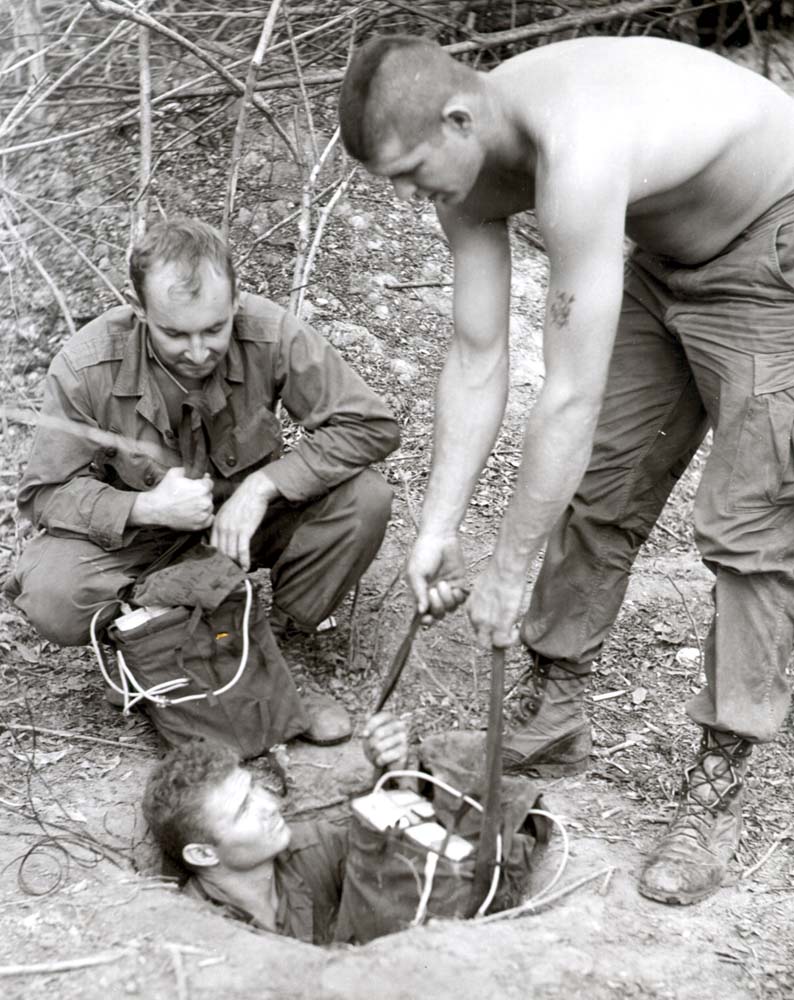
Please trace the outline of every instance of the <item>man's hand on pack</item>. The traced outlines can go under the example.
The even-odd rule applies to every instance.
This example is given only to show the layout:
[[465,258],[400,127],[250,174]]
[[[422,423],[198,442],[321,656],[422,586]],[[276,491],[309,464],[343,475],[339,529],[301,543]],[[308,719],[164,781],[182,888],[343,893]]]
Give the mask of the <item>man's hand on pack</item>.
[[519,637],[517,621],[525,587],[525,577],[498,571],[492,558],[473,586],[465,608],[479,645],[485,648],[503,648],[513,645]]
[[250,541],[266,514],[270,501],[279,495],[278,490],[262,469],[250,475],[240,484],[232,495],[218,510],[213,524],[210,543],[238,563],[243,570],[248,571],[251,563],[250,552]]
[[152,489],[138,494],[133,504],[128,523],[133,526],[149,526],[166,527],[176,531],[196,531],[208,528],[213,521],[212,479],[208,474],[199,479],[187,478],[184,467],[176,467],[168,470],[160,482]]
[[466,600],[465,577],[465,565],[457,536],[445,537],[420,535],[415,543],[408,562],[407,577],[416,599],[417,609],[423,616],[423,623],[428,624],[454,610]]
[[406,766],[408,751],[408,733],[406,723],[387,711],[383,711],[370,718],[364,730],[364,752],[370,762],[380,767],[399,770]]

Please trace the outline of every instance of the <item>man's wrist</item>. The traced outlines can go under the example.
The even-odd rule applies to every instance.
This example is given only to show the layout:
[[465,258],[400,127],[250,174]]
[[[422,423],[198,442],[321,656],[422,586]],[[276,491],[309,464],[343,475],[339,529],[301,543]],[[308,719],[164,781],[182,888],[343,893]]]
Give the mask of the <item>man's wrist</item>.
[[259,498],[267,502],[269,502],[281,495],[277,487],[264,470],[258,470],[251,474],[246,481],[246,486]]
[[128,514],[127,523],[127,527],[146,527],[155,526],[157,522],[152,509],[148,492],[143,491],[137,494]]

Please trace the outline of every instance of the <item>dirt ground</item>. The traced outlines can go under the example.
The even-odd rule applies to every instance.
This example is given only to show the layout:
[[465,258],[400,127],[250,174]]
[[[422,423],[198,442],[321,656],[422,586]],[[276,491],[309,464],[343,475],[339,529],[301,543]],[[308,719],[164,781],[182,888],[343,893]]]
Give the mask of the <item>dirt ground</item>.
[[[41,643],[10,605],[0,608],[0,995],[11,1000],[261,998],[265,1000],[390,1000],[533,997],[572,1000],[791,998],[794,994],[793,730],[791,717],[775,742],[756,751],[752,762],[743,842],[724,889],[694,908],[672,908],[642,899],[635,882],[644,857],[670,816],[676,787],[698,737],[683,712],[686,699],[702,683],[698,652],[708,624],[710,579],[692,545],[690,512],[704,451],[686,474],[638,561],[625,605],[601,659],[589,699],[596,752],[584,776],[544,783],[546,806],[564,822],[571,840],[570,857],[558,888],[570,890],[539,912],[513,920],[434,923],[356,948],[317,948],[253,931],[183,897],[157,877],[156,859],[137,806],[143,782],[160,749],[144,718],[125,717],[104,702],[92,652]],[[393,523],[355,605],[343,605],[335,632],[284,649],[300,683],[331,692],[351,709],[360,728],[412,612],[400,571],[410,542],[429,461],[432,391],[449,331],[451,263],[432,210],[398,204],[385,187],[359,174],[329,226],[310,293],[308,317],[391,402],[403,426],[403,447],[383,468],[396,490]],[[516,225],[511,397],[504,429],[472,504],[463,532],[473,575],[488,554],[518,460],[524,414],[543,377],[538,334],[545,278],[545,258],[526,240],[529,219]],[[413,738],[448,728],[482,729],[487,711],[488,657],[474,648],[462,613],[421,633],[392,705],[410,721]],[[369,776],[357,739],[342,748],[289,747],[287,814],[345,816],[345,799],[368,785]],[[63,336],[47,305],[19,295],[3,314],[4,395],[12,405],[36,405],[46,364]],[[0,573],[6,573],[31,530],[13,516],[12,496],[30,440],[30,426],[8,418],[0,435]],[[289,284],[289,243],[251,257],[241,273],[244,286],[282,299]],[[209,148],[179,207],[213,218],[221,201]],[[533,886],[540,890],[556,870],[562,846],[557,835],[540,861]],[[526,664],[514,649],[507,660],[511,688]],[[85,293],[80,304],[88,317],[109,303]],[[436,283],[396,290],[389,283]],[[235,241],[243,247],[247,232],[238,225]]]

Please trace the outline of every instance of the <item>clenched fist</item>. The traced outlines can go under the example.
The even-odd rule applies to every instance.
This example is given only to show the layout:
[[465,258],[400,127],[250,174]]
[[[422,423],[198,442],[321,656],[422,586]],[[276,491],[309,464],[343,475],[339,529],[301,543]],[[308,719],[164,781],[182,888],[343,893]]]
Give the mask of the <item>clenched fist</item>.
[[153,526],[164,527],[179,531],[196,531],[208,528],[213,523],[212,480],[207,473],[200,479],[188,479],[183,467],[176,467],[168,470],[159,484],[149,491],[139,493],[134,503],[128,522],[134,526]]

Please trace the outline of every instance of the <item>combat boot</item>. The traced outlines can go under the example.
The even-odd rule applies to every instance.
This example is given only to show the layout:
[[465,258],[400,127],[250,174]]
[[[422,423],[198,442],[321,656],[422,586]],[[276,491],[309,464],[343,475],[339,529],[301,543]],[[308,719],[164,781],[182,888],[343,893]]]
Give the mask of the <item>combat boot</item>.
[[521,774],[542,777],[555,777],[579,773],[586,769],[592,746],[589,723],[584,715],[584,698],[590,670],[589,666],[577,667],[534,654],[531,667],[521,682],[519,708],[519,714],[524,725],[507,735],[502,754],[503,769],[505,774]]
[[719,888],[738,845],[742,827],[742,807],[744,779],[752,743],[734,734],[705,729],[699,753],[695,763],[686,769],[675,816],[670,826],[653,851],[640,877],[639,890],[645,896],[663,902],[685,905],[701,901]]

